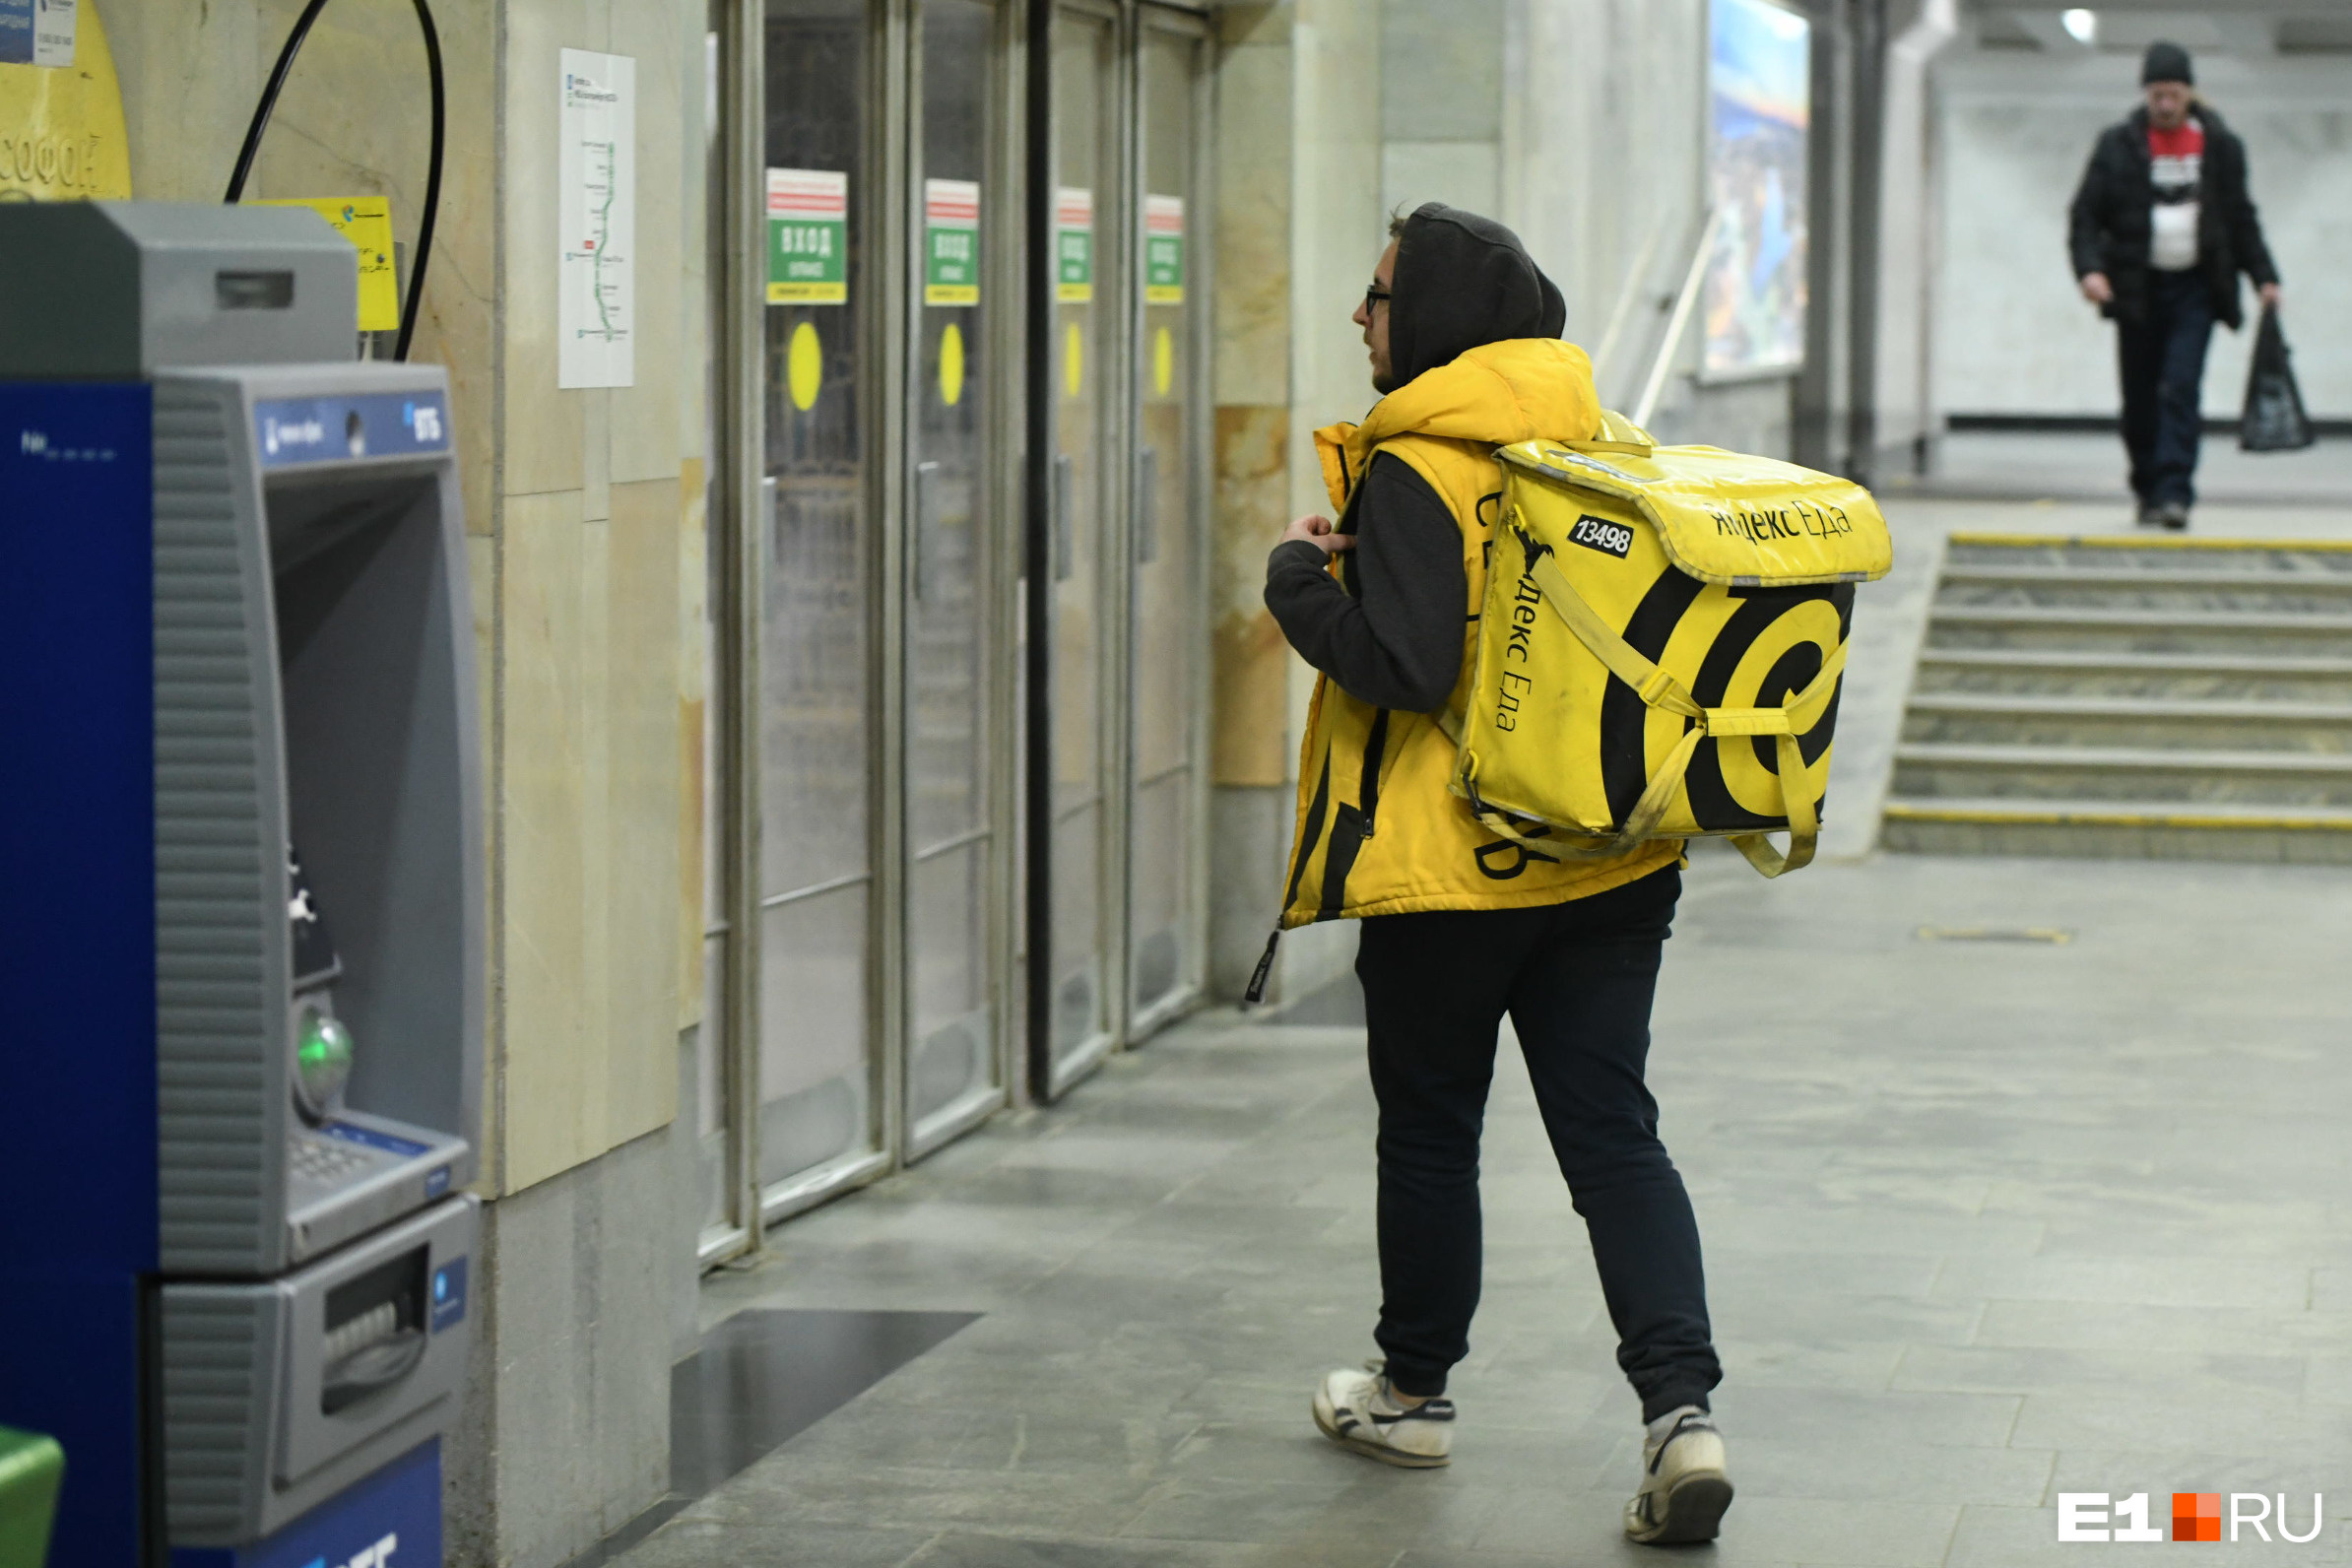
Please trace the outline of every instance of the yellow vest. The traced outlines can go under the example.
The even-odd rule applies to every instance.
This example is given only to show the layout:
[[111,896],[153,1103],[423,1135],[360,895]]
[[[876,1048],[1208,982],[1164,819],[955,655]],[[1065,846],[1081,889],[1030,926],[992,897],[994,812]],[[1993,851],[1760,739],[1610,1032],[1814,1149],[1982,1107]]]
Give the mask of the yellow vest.
[[1678,861],[1679,840],[1651,841],[1615,859],[1562,863],[1483,827],[1450,786],[1457,763],[1455,741],[1472,687],[1478,621],[1504,487],[1496,447],[1532,439],[1584,440],[1600,433],[1601,410],[1585,352],[1559,340],[1514,340],[1475,349],[1385,397],[1360,425],[1319,429],[1315,438],[1334,506],[1343,515],[1374,454],[1387,451],[1410,466],[1447,504],[1461,532],[1468,591],[1462,670],[1446,706],[1451,718],[1374,708],[1323,678],[1318,681],[1301,757],[1297,822],[1280,924],[1286,929],[1321,920],[1422,911],[1537,907],[1597,894]]

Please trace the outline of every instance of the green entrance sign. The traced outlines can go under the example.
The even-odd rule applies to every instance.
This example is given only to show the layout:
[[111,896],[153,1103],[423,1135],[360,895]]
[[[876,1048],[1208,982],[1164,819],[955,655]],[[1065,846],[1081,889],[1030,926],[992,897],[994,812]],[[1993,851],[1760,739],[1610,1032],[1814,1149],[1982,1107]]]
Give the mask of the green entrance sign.
[[981,188],[975,181],[930,179],[925,181],[925,279],[924,301],[926,305],[974,305],[980,298],[980,262],[978,236]]
[[1145,196],[1145,236],[1144,281],[1147,305],[1182,305],[1185,295],[1185,205],[1182,197],[1162,195]]
[[1057,299],[1063,303],[1083,303],[1092,298],[1092,201],[1089,189],[1061,188],[1057,195],[1056,226]]
[[767,257],[766,297],[769,304],[842,304],[847,298],[847,173],[835,171],[770,168],[767,172]]

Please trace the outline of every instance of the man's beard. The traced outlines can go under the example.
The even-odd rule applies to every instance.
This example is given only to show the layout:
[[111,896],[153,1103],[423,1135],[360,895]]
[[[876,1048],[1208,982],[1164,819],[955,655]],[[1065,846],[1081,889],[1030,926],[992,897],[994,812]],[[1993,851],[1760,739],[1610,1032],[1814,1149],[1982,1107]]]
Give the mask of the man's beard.
[[1371,377],[1371,383],[1376,393],[1385,396],[1393,392],[1398,388],[1393,374],[1385,374],[1376,370]]

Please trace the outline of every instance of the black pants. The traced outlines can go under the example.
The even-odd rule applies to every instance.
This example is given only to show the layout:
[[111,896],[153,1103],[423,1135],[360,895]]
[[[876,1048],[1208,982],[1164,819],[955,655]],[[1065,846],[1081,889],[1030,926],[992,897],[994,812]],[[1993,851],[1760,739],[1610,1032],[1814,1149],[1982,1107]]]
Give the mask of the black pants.
[[2192,505],[2201,432],[2201,384],[2215,314],[2210,288],[2202,272],[2152,272],[2149,276],[2144,316],[2118,322],[2119,364],[2123,401],[2123,432],[2130,462],[2130,485],[2143,506]]
[[1364,919],[1356,967],[1366,998],[1371,1078],[1379,1102],[1377,1219],[1384,1304],[1376,1337],[1397,1389],[1420,1397],[1443,1393],[1449,1369],[1468,1353],[1468,1331],[1479,1297],[1482,1261],[1477,1150],[1502,1015],[1508,1011],[1518,1034],[1550,1142],[1588,1233],[1618,1343],[1618,1361],[1642,1401],[1645,1420],[1688,1403],[1703,1405],[1722,1374],[1711,1340],[1696,1221],[1680,1179],[1656,1132],[1658,1109],[1644,1082],[1652,995],[1680,882],[1670,868],[1597,896],[1536,909],[1394,915]]

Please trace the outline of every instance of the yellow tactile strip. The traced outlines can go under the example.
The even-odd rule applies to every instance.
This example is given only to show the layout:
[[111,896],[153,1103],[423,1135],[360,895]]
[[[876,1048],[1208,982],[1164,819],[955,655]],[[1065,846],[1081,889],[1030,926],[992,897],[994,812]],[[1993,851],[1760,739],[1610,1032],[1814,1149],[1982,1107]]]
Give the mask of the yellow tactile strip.
[[2250,831],[2277,830],[2352,832],[2352,810],[2335,818],[2240,817],[2176,813],[1997,810],[1979,808],[1943,809],[1905,803],[1889,803],[1882,814],[1886,818],[1994,825],[2062,825],[2129,827],[2171,827]]
[[2266,552],[2352,553],[2352,540],[2231,539],[2210,537],[2173,538],[2141,534],[2077,535],[1954,532],[1948,536],[1948,544],[2004,548],[2080,547],[2148,550]]

